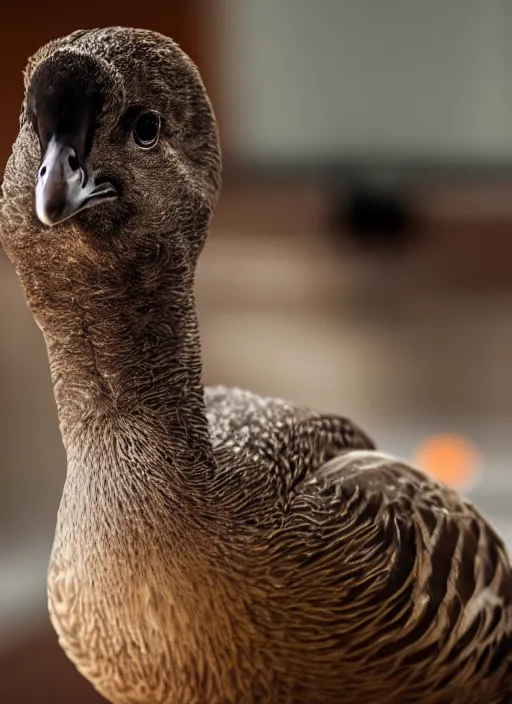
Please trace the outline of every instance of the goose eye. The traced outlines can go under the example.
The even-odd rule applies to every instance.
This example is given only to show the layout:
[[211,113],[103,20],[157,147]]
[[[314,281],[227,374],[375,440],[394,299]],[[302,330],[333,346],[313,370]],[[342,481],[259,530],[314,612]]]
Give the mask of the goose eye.
[[138,117],[133,128],[133,135],[135,143],[142,149],[149,149],[155,146],[158,141],[161,124],[160,116],[155,112],[147,112]]

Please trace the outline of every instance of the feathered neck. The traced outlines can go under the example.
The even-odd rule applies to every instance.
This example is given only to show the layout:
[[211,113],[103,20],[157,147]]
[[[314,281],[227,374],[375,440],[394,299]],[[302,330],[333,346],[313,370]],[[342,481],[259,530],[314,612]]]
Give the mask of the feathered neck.
[[[45,337],[64,444],[67,448],[78,428],[82,434],[92,424],[97,427],[98,418],[122,419],[124,427],[148,423],[165,429],[170,446],[169,451],[195,462],[200,458],[209,465],[211,447],[204,405],[200,345],[194,295],[194,267],[189,260],[187,248],[175,237],[172,251],[162,246],[163,238],[145,239],[143,252],[126,238],[104,242],[94,237],[85,237],[69,227],[51,230],[47,236],[53,240],[51,247],[45,239],[38,238],[30,256],[16,257],[18,273],[23,283],[28,303]],[[68,245],[71,238],[76,238],[72,250]]]

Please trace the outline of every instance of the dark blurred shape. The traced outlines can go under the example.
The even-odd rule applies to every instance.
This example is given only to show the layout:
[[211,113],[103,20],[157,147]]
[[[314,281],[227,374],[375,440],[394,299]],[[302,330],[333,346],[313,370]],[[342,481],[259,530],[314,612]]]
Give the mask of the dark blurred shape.
[[364,247],[379,247],[396,249],[410,242],[418,232],[418,226],[406,192],[401,190],[361,184],[353,184],[337,196],[333,196],[330,217],[331,228],[339,235],[348,236],[358,244]]

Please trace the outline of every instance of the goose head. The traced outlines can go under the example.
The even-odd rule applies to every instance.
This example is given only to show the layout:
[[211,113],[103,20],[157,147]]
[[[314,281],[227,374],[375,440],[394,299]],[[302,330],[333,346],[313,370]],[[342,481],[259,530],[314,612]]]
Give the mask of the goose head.
[[203,243],[219,189],[221,164],[215,117],[196,67],[173,41],[152,31],[117,27],[77,32],[43,46],[29,61],[25,74],[25,93],[20,120],[20,130],[4,175],[1,234],[4,249],[20,271],[28,267],[66,270],[66,262],[93,262],[98,274],[101,264],[112,267],[112,262],[99,261],[100,252],[115,252],[117,258],[154,257],[169,261],[178,250],[182,259],[194,263]]

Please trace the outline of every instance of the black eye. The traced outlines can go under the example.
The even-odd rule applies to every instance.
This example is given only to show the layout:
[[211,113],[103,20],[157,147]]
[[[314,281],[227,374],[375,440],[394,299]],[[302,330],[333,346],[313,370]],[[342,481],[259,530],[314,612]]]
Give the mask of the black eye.
[[136,143],[140,148],[149,149],[155,146],[158,141],[161,123],[160,117],[157,112],[147,112],[138,117],[133,128],[133,136]]

